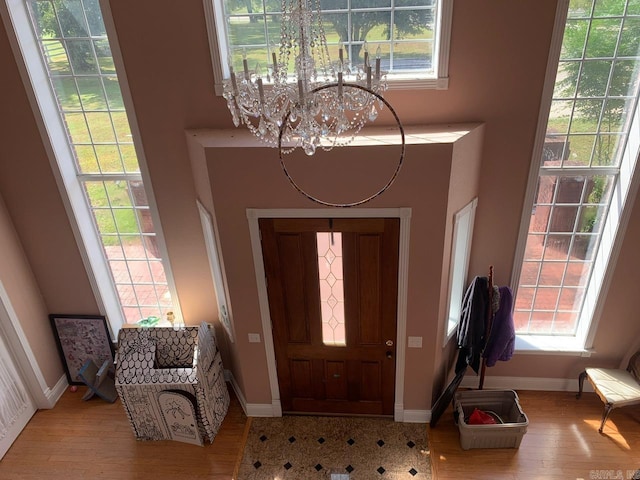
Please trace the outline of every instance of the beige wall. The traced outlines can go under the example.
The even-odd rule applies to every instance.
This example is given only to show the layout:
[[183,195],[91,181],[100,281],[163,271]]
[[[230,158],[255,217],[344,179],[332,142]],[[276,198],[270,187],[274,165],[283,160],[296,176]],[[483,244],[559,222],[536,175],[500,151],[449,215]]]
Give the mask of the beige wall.
[[[556,4],[555,0],[493,0],[489,2],[455,0],[453,16],[449,86],[448,90],[390,91],[387,97],[406,125],[482,122],[484,126],[476,227],[469,275],[485,274],[488,264],[495,265],[497,284],[509,284],[536,125]],[[165,0],[110,0],[139,128],[185,320],[191,324],[218,317],[195,200],[196,192],[184,130],[233,128],[223,99],[215,96],[202,3]],[[3,67],[3,87],[0,92],[0,191],[47,310],[68,313],[96,313],[97,307],[40,137],[4,29],[0,26],[0,63]],[[596,355],[590,360],[615,364],[640,334],[632,285],[637,284],[640,259],[634,248],[640,238],[640,207],[637,203],[596,338]],[[408,334],[425,333],[435,336],[422,351],[410,351],[408,360],[429,369],[440,385],[454,349],[441,350],[442,286],[440,277],[435,285],[414,277],[409,291],[415,298],[408,313],[412,327]],[[518,355],[510,362],[496,366],[488,375],[551,377],[567,378],[577,373],[587,360],[563,356],[538,357],[534,363],[529,356]],[[243,366],[254,358],[254,344],[247,344],[245,320],[252,326],[254,311],[245,310],[244,298],[232,299],[238,335],[235,351],[242,355],[227,361],[239,372],[250,402],[264,402],[264,379]],[[240,176],[245,185],[260,186],[256,172],[268,167],[247,155],[233,152],[234,162],[215,161],[216,173]],[[226,257],[228,281],[254,288],[254,276],[248,275],[251,259]],[[415,209],[430,209],[437,219],[428,227],[447,232],[445,219],[454,208],[445,201],[432,203],[429,196]],[[443,270],[443,244],[431,252],[417,253],[411,260],[434,270]],[[410,408],[430,408],[430,385],[418,386],[405,397]],[[36,350],[50,340],[30,335],[48,327],[45,317],[26,327]],[[279,207],[301,205],[301,197],[285,192]],[[405,201],[400,192],[387,192],[377,204]],[[437,304],[437,314],[426,318],[423,313]],[[444,185],[429,184],[443,195]],[[222,177],[216,177],[209,183],[219,185]],[[404,175],[398,182],[416,181]],[[408,150],[407,165],[415,161]],[[275,177],[283,189],[291,188]]]
[[[413,127],[409,133],[404,164],[394,184],[382,195],[366,204],[365,208],[411,208],[407,305],[407,335],[423,337],[423,349],[406,349],[404,405],[407,409],[426,409],[431,399],[432,372],[436,370],[434,353],[441,349],[442,343],[437,320],[442,301],[440,293],[444,257],[449,255],[453,214],[477,195],[483,128],[479,126],[453,125],[448,130],[471,132],[454,142],[412,144]],[[253,257],[247,219],[247,209],[314,209],[319,207],[295,191],[282,172],[276,151],[256,144],[243,132],[199,131],[188,135],[192,143],[200,145],[207,161],[198,165],[197,177],[208,177],[220,235],[220,242],[225,264],[237,339],[232,351],[238,368],[233,372],[251,403],[271,403],[264,344],[246,344],[248,333],[266,334],[262,328]],[[371,185],[382,185],[395,168],[400,151],[399,145],[384,146],[354,146],[321,153],[313,158],[287,158],[287,167],[295,180],[309,192],[318,192],[323,200],[334,202],[355,201],[373,192]],[[235,143],[254,143],[253,147],[241,148],[226,146]],[[201,160],[195,145],[191,150]],[[316,164],[310,174],[309,162]]]
[[[42,375],[48,386],[54,386],[63,374],[62,366],[48,321],[48,313],[35,278],[7,211],[5,204],[0,195],[0,250],[1,254],[0,269],[0,283],[9,297],[1,300],[7,301],[3,308],[14,314],[30,345],[37,346],[32,351]],[[14,326],[4,325],[8,329]]]

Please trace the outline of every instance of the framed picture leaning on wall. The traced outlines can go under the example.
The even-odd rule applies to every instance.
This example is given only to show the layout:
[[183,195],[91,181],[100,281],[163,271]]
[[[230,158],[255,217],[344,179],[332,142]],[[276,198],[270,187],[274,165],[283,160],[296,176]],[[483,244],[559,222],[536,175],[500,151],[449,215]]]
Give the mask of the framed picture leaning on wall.
[[68,381],[70,385],[83,385],[78,373],[88,359],[93,360],[96,365],[102,365],[107,359],[114,360],[114,348],[108,328],[105,316],[95,315],[51,314],[49,316],[58,348]]

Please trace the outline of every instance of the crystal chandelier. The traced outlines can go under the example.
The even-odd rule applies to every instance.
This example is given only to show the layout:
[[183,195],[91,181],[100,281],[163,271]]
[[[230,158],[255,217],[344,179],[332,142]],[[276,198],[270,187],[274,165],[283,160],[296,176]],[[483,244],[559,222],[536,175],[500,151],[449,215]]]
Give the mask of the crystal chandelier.
[[230,78],[224,82],[224,96],[236,127],[243,124],[257,137],[270,146],[279,147],[281,152],[287,153],[300,146],[307,155],[313,155],[318,148],[329,150],[334,147],[350,144],[367,121],[374,121],[383,107],[388,104],[381,96],[387,88],[386,73],[381,70],[380,47],[372,61],[365,41],[363,47],[364,51],[363,62],[357,65],[351,64],[342,45],[337,60],[331,61],[320,10],[320,0],[282,0],[282,13],[279,49],[271,48],[271,62],[263,78],[259,65],[251,71],[245,54],[243,58],[243,72],[235,72],[230,60]]

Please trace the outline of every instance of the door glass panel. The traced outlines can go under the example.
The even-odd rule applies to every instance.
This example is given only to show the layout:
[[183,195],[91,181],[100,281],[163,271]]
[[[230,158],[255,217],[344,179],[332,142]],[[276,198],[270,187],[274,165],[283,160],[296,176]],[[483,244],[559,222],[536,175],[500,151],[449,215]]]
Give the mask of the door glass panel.
[[323,345],[332,346],[346,346],[345,314],[344,305],[343,261],[342,246],[342,237],[340,232],[316,232],[320,294]]

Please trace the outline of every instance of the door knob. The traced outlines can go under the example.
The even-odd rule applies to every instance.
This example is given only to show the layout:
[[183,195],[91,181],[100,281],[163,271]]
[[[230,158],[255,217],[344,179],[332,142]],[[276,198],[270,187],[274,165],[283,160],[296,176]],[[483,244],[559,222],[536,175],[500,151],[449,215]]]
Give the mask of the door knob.
[[392,352],[390,351],[386,351],[386,357],[389,359],[391,359],[393,356]]

